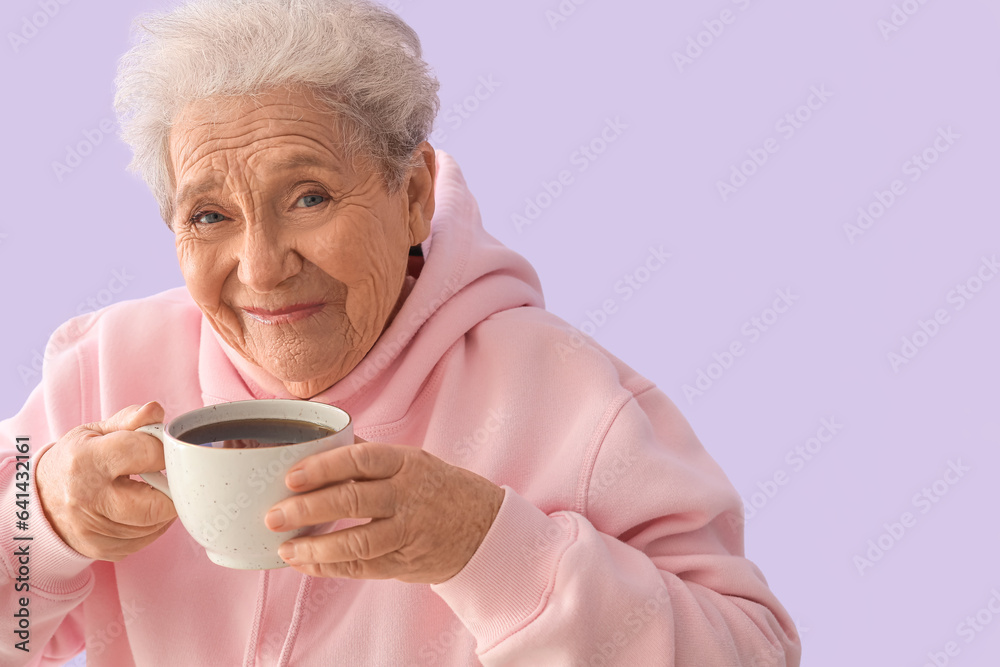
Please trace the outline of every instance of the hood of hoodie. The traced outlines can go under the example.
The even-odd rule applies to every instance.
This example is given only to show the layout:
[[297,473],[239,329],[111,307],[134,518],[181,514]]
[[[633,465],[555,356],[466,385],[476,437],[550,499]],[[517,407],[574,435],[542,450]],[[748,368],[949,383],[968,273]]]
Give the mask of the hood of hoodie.
[[[538,275],[525,258],[500,243],[484,229],[479,208],[454,158],[439,149],[436,153],[435,208],[429,237],[421,244],[423,258],[411,258],[407,278],[412,288],[393,320],[363,359],[344,378],[308,400],[337,405],[350,413],[355,426],[369,429],[401,420],[418,398],[430,375],[451,347],[479,323],[499,312],[524,306],[545,307]],[[202,315],[199,357],[199,377],[204,405],[241,400],[277,398],[294,399],[280,380],[230,347]],[[302,576],[295,598],[293,615],[277,664],[286,666],[297,637],[301,611],[309,594],[310,577]],[[259,625],[271,575],[267,570],[260,572],[254,627]],[[246,647],[244,665],[254,664],[259,639],[253,631]],[[364,523],[362,519],[343,519],[323,527],[319,532]]]
[[[416,398],[429,375],[452,345],[480,322],[501,311],[524,306],[545,307],[538,275],[526,259],[501,243],[484,229],[480,209],[453,157],[438,149],[436,155],[435,209],[428,238],[421,245],[424,261],[412,261],[408,279],[413,287],[391,323],[364,358],[344,378],[309,400],[338,405],[352,412],[363,412],[368,425],[391,423],[403,417]],[[203,316],[201,356],[204,362],[211,361],[212,373],[202,372],[200,379],[206,404],[255,398],[294,398],[279,380],[259,366],[247,360],[225,342]],[[220,363],[219,355],[226,355],[230,364]],[[219,372],[219,368],[231,367],[232,373]]]

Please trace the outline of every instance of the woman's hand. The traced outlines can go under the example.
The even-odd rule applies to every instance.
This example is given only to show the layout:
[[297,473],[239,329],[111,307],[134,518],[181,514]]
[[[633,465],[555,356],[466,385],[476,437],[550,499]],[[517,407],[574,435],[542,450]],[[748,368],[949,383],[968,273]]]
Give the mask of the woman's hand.
[[157,402],[142,406],[128,406],[106,420],[76,427],[63,436],[38,459],[35,472],[37,493],[47,519],[62,540],[80,554],[97,560],[118,561],[150,544],[168,529],[176,515],[173,503],[166,496],[147,484],[129,479],[129,475],[159,471],[164,467],[163,448],[157,437],[135,431],[138,427],[163,421],[164,410]]
[[299,572],[314,576],[378,579],[394,578],[411,583],[442,583],[458,573],[472,557],[491,526],[504,498],[504,489],[473,472],[451,465],[417,447],[363,442],[312,455],[293,466],[285,478],[288,488],[301,494],[277,503],[265,518],[270,530],[285,531],[346,518],[372,518],[368,523],[320,535],[292,539],[281,546],[280,555]]

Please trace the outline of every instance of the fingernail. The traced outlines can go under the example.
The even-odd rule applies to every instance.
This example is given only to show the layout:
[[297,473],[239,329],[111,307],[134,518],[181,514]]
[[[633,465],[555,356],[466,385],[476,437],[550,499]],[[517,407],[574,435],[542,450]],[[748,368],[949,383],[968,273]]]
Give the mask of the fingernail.
[[265,522],[270,529],[277,529],[285,524],[285,516],[283,510],[280,508],[274,508],[268,512],[265,518]]
[[287,485],[290,487],[298,487],[304,485],[306,482],[306,473],[300,469],[299,470],[295,470],[289,473],[287,477]]
[[140,412],[155,403],[155,401],[151,401],[138,408],[137,412]]
[[289,562],[295,560],[295,553],[296,549],[294,543],[288,542],[290,543],[285,543],[280,546],[278,552],[280,557],[284,560]]

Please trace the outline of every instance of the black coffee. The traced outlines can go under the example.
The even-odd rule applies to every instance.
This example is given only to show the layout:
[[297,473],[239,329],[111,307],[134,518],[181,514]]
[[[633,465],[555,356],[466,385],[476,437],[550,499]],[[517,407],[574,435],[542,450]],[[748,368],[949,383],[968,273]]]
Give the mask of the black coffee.
[[274,419],[247,419],[219,422],[194,428],[179,435],[177,439],[191,444],[223,448],[251,448],[274,447],[311,441],[333,435],[337,431],[327,427],[303,421],[272,418]]

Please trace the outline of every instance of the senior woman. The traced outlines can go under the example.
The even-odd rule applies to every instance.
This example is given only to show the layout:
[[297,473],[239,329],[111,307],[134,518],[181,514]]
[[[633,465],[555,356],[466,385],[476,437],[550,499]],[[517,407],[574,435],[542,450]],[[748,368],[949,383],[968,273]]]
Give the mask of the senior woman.
[[[567,667],[581,665],[798,665],[800,648],[794,625],[757,568],[744,557],[740,498],[672,402],[656,386],[546,310],[533,267],[488,234],[456,162],[426,142],[438,108],[437,83],[422,59],[418,37],[396,15],[373,3],[342,0],[205,0],[144,21],[142,37],[121,62],[116,103],[125,137],[174,237],[185,286],[74,318],[56,331],[48,345],[42,381],[17,415],[1,423],[3,508],[14,507],[19,482],[13,448],[18,435],[39,443],[30,466],[30,583],[19,582],[13,522],[1,522],[4,618],[11,624],[13,600],[30,595],[30,639],[21,646],[6,631],[0,650],[2,665],[59,664],[85,648],[90,665],[514,665]],[[273,531],[330,523],[329,530],[282,545],[289,569],[236,571],[214,565],[178,522],[170,500],[134,476],[164,467],[160,441],[135,429],[208,404],[256,398],[301,399],[339,405],[352,415],[358,443],[305,459],[284,480],[300,497],[276,505],[265,520]]]

